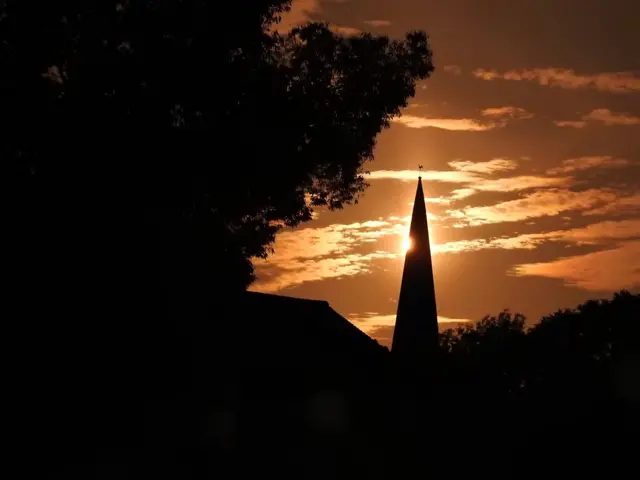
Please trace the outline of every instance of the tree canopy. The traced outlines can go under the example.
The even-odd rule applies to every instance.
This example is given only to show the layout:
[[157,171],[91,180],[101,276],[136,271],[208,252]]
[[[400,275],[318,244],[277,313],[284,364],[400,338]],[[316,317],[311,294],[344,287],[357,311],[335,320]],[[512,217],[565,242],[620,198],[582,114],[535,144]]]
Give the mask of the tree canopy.
[[488,316],[478,322],[442,332],[440,339],[445,361],[451,369],[444,374],[462,375],[459,379],[461,383],[478,385],[485,397],[489,393],[492,399],[496,395],[504,399],[513,394],[531,399],[553,398],[556,403],[564,402],[570,404],[580,400],[584,404],[604,398],[614,399],[625,398],[630,401],[640,401],[639,392],[633,392],[631,371],[638,366],[638,339],[640,335],[640,295],[623,290],[614,294],[612,299],[591,300],[572,309],[564,309],[543,317],[537,324],[527,327],[524,316],[506,311],[496,316]]
[[628,440],[640,425],[640,385],[638,374],[640,370],[640,295],[621,290],[608,299],[590,300],[574,308],[560,310],[528,326],[522,315],[503,312],[496,316],[487,316],[479,322],[443,332],[441,339],[443,354],[438,365],[439,373],[436,396],[440,396],[442,411],[455,412],[441,419],[438,428],[427,425],[440,433],[439,442],[444,445],[436,456],[447,465],[447,460],[454,462],[461,456],[460,450],[448,447],[464,438],[464,465],[454,467],[460,478],[483,469],[500,478],[538,478],[551,471],[577,476],[601,471],[614,478],[622,478],[631,464],[637,442]]
[[[346,38],[333,32],[326,23],[308,23],[281,35],[272,28],[291,2],[278,0],[252,2],[182,1],[81,1],[43,2],[5,0],[0,14],[2,118],[5,129],[4,154],[20,177],[18,189],[24,204],[38,210],[46,203],[88,219],[113,217],[113,228],[135,228],[141,219],[154,227],[144,230],[144,245],[166,260],[178,250],[177,263],[190,266],[182,276],[190,276],[200,269],[205,276],[227,277],[227,284],[246,286],[254,279],[250,258],[267,256],[278,229],[310,220],[313,207],[339,208],[355,201],[366,185],[363,176],[364,164],[372,159],[376,136],[414,93],[416,80],[428,78],[433,69],[431,52],[425,32],[410,32],[402,41],[366,34]],[[128,216],[134,225],[123,227],[122,218]],[[131,229],[130,238],[142,238]]]
[[336,34],[325,24],[310,22],[286,34],[276,33],[274,23],[290,6],[290,0],[217,1],[149,0],[0,0],[0,120],[4,129],[0,149],[11,205],[3,224],[11,258],[8,271],[13,309],[20,317],[21,358],[31,358],[34,368],[24,375],[35,388],[32,399],[46,398],[54,414],[32,415],[40,431],[65,431],[79,456],[81,449],[107,443],[141,419],[135,416],[138,401],[163,418],[163,430],[201,413],[197,391],[210,383],[212,374],[196,357],[224,339],[212,327],[220,317],[218,305],[254,280],[251,258],[267,256],[278,229],[311,219],[312,208],[323,205],[335,209],[355,201],[366,186],[362,174],[373,153],[375,138],[413,94],[416,81],[427,78],[434,69],[426,33],[412,31],[402,40],[365,34],[347,38]]

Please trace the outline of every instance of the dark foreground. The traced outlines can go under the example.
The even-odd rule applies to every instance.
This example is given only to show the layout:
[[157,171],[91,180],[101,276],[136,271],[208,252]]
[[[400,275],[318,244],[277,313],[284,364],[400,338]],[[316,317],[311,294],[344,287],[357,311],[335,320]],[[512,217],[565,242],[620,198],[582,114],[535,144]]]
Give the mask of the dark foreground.
[[[395,366],[386,349],[364,346],[356,352],[327,332],[306,336],[304,331],[281,328],[264,318],[243,318],[235,300],[225,308],[218,304],[212,310],[180,304],[179,309],[194,319],[208,310],[210,322],[168,324],[173,308],[169,303],[157,318],[164,318],[143,328],[85,327],[82,337],[58,323],[35,351],[42,361],[32,382],[35,388],[29,421],[38,426],[30,447],[51,478],[243,478],[275,475],[281,478],[413,478],[437,475],[458,478],[476,474],[502,478],[538,478],[542,475],[601,475],[620,479],[632,470],[639,437],[637,351],[616,349],[606,358],[583,357],[567,335],[556,351],[526,352],[535,346],[533,338],[513,349],[508,343],[492,344],[490,327],[478,341],[490,345],[484,350],[442,353],[430,375]],[[638,301],[636,296],[622,297],[610,304]],[[290,319],[283,314],[280,325],[286,327]],[[496,321],[495,332],[506,326]]]

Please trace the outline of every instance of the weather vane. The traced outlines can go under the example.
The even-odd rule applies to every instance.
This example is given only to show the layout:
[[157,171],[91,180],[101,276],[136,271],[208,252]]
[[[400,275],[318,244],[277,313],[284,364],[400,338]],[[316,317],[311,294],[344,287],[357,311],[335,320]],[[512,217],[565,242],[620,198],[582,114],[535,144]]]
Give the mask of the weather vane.
[[420,177],[423,169],[423,165],[418,165],[419,173]]

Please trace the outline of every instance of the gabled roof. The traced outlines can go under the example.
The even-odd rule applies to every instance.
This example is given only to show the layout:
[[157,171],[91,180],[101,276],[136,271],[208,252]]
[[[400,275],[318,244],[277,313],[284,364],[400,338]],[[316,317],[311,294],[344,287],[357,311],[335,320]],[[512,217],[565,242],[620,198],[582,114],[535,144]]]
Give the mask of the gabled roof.
[[330,307],[328,302],[253,292],[245,292],[226,313],[226,321],[233,332],[234,339],[226,338],[235,344],[250,357],[258,356],[266,363],[276,362],[291,366],[302,365],[322,365],[326,367],[335,362],[336,366],[364,366],[373,362],[384,361],[389,350],[379,344]]
[[279,312],[284,315],[284,323],[294,322],[288,326],[302,333],[324,334],[344,338],[370,346],[378,345],[376,341],[372,339],[349,321],[331,308],[327,301],[304,299],[254,292],[246,292],[246,302],[240,307],[245,308],[263,308]]

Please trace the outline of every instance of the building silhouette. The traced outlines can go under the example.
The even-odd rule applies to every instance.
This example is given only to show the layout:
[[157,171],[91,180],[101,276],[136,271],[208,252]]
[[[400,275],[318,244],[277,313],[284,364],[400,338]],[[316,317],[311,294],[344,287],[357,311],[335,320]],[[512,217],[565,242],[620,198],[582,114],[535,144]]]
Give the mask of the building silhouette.
[[418,177],[418,183],[414,203],[410,227],[410,246],[406,254],[392,345],[392,354],[397,358],[417,366],[428,360],[435,353],[438,343],[438,333],[437,314],[427,215],[421,177]]
[[382,444],[380,412],[384,410],[384,393],[381,388],[389,357],[389,351],[331,308],[327,302],[254,292],[246,292],[215,310],[216,319],[208,324],[211,330],[200,334],[204,360],[198,359],[197,365],[205,365],[200,376],[212,404],[208,408],[208,421],[205,434],[214,455],[212,462],[221,478],[251,478],[270,470],[285,478],[379,478],[380,466],[367,460],[367,455]]

